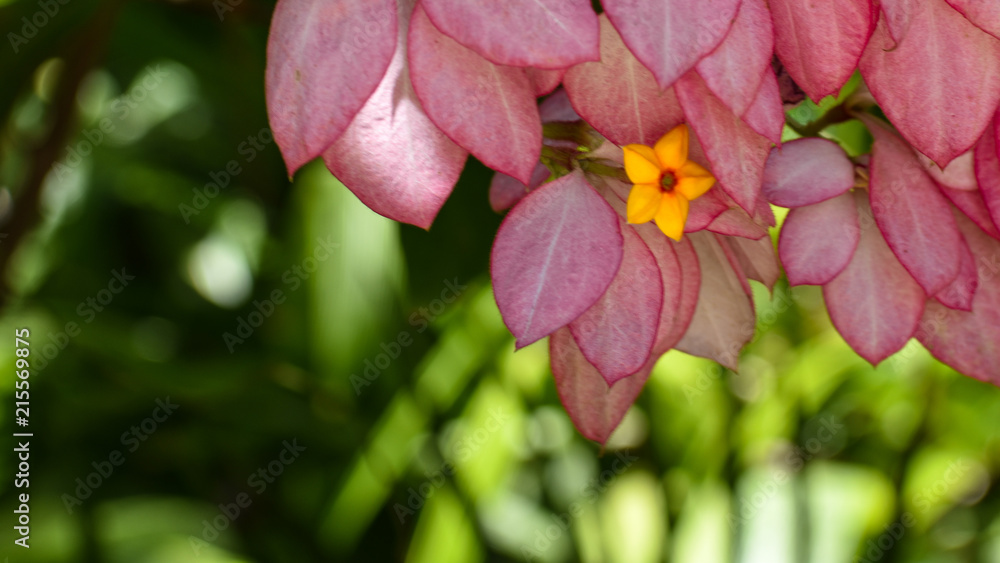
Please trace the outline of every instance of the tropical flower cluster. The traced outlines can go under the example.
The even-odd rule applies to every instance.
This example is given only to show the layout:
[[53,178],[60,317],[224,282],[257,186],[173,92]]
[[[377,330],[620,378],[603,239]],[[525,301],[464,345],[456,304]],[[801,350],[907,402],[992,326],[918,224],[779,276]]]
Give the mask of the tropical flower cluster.
[[[507,211],[492,250],[492,277],[497,304],[519,348],[549,336],[551,364],[561,398],[580,433],[603,444],[640,392],[657,358],[674,348],[737,368],[740,349],[753,337],[755,314],[748,279],[773,287],[783,268],[790,284],[821,285],[830,317],[841,335],[861,356],[876,365],[915,337],[938,358],[968,375],[1000,385],[1000,116],[1000,3],[962,0],[604,0],[599,14],[588,0],[418,0],[278,0],[269,39],[266,93],[271,124],[290,173],[317,157],[372,210],[393,219],[429,229],[470,154],[497,172],[489,191],[494,210]],[[806,97],[815,102],[838,94],[858,71],[864,84],[837,98],[824,123],[804,128],[786,122],[786,113]],[[874,140],[870,154],[851,157],[823,128],[839,121],[860,120]],[[775,253],[768,230],[776,225],[771,205],[788,208]]]

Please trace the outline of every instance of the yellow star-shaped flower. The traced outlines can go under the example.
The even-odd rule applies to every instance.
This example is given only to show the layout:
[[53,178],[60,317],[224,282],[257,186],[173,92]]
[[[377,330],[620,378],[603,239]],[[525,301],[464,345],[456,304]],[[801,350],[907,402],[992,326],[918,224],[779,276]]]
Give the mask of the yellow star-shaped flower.
[[669,131],[658,140],[654,147],[637,144],[623,146],[625,171],[633,186],[627,202],[627,220],[633,224],[644,223],[655,219],[657,225],[666,236],[679,241],[683,234],[689,208],[689,202],[707,192],[715,183],[715,177],[701,166],[687,159],[689,134],[686,124],[681,124]]

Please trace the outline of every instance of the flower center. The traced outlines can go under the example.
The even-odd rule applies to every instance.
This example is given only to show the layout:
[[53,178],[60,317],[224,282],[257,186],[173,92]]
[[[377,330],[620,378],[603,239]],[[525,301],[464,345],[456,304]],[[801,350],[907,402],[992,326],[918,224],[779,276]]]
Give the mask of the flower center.
[[661,187],[666,191],[671,191],[674,187],[676,183],[676,179],[673,173],[668,171],[663,173],[660,183]]

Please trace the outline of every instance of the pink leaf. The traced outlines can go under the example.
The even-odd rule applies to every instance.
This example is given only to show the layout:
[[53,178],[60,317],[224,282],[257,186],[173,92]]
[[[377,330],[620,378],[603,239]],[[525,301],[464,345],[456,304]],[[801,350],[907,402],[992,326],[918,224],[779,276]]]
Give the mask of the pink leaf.
[[978,226],[991,237],[1000,239],[1000,234],[991,217],[979,190],[959,190],[941,186],[942,193],[960,210]]
[[608,288],[621,264],[623,239],[619,229],[617,214],[577,171],[533,190],[513,208],[499,228],[493,247],[491,272],[496,300],[505,322],[517,341],[518,348],[528,345],[571,322],[595,303]]
[[[657,227],[650,223],[633,226],[654,257],[660,274],[663,291],[662,306],[652,355],[654,359],[672,347],[687,329],[696,303],[700,276],[698,272],[696,256],[687,240],[676,243],[667,238]],[[685,296],[685,292],[693,292],[693,296]]]
[[655,362],[652,358],[642,371],[619,381],[613,386],[609,386],[599,372],[587,360],[580,351],[569,330],[562,328],[554,332],[550,338],[549,345],[551,364],[560,399],[577,429],[586,438],[604,444],[639,395]]
[[814,102],[828,95],[835,95],[851,76],[870,36],[875,22],[875,11],[870,0],[839,0],[833,1],[795,0],[769,0],[775,31],[775,52],[792,78]]
[[[696,251],[689,237],[685,237],[679,242],[669,241],[676,255],[679,271],[673,279],[680,279],[679,300],[673,312],[672,326],[669,331],[658,333],[657,341],[654,347],[654,356],[657,356],[675,347],[684,336],[690,327],[698,305],[701,287],[701,270]],[[662,272],[671,272],[669,265],[665,265],[658,257]],[[673,302],[669,298],[665,298],[665,306]],[[666,287],[671,287],[671,283],[664,282]],[[661,324],[663,319],[664,311],[661,315]]]
[[786,143],[780,148],[775,147],[771,150],[765,166],[762,189],[764,195],[771,203],[784,207],[799,207],[816,203],[835,197],[851,189],[854,183],[854,167],[842,149],[834,142],[816,137],[797,139]]
[[749,283],[749,276],[744,270],[740,261],[732,247],[726,241],[730,238],[743,238],[716,234],[715,238],[726,257],[729,263],[741,285],[746,295],[752,297],[752,289]]
[[942,166],[972,147],[989,123],[1000,100],[1000,41],[983,32],[942,1],[909,1],[912,16],[906,38],[897,44],[889,37],[884,21],[880,23],[860,62],[860,69],[869,88],[888,118],[915,148]]
[[620,268],[610,286],[597,302],[568,325],[584,356],[597,368],[609,385],[640,370],[649,359],[658,327],[663,298],[663,288],[660,271],[650,250],[631,226],[619,219],[624,248]]
[[762,196],[758,198],[758,199],[753,218],[755,222],[764,226],[772,227],[776,226],[776,218],[768,201]]
[[753,303],[744,290],[742,281],[731,265],[724,250],[712,233],[693,233],[687,236],[697,253],[701,276],[700,293],[694,316],[685,334],[676,347],[686,353],[711,359],[733,370],[738,368],[739,353],[743,346],[752,339],[755,329],[755,321]]
[[878,120],[867,116],[862,117],[875,139],[870,164],[870,197],[875,219],[887,242],[901,263],[929,295],[933,295],[949,284],[959,272],[962,240],[947,202],[905,142]]
[[742,0],[736,19],[724,40],[716,49],[697,63],[696,69],[705,81],[709,89],[737,115],[742,115],[756,98],[766,71],[770,69],[770,65],[773,54],[773,30],[770,14],[764,0]]
[[690,125],[702,147],[721,188],[748,212],[753,212],[760,190],[764,166],[770,147],[770,141],[755,132],[710,92],[701,77],[694,73],[689,73],[677,82],[676,89],[678,98]]
[[711,189],[701,197],[696,199],[690,203],[688,220],[685,226],[685,232],[694,232],[705,229],[718,217],[725,212],[731,209],[731,201],[721,196],[721,190],[715,189]]
[[490,205],[494,211],[499,212],[510,208],[523,198],[529,191],[536,188],[544,182],[550,175],[548,168],[540,162],[532,173],[531,182],[527,185],[503,173],[496,172],[492,178],[489,190]]
[[565,69],[547,70],[530,67],[525,69],[529,82],[536,97],[550,94],[558,87],[566,71]]
[[949,4],[965,16],[971,22],[984,31],[999,39],[1000,39],[1000,4],[993,0],[947,0]]
[[540,117],[543,123],[556,122],[571,122],[580,120],[581,118],[573,108],[565,89],[558,89],[543,100],[539,106]]
[[812,205],[796,208],[789,212],[783,225],[779,240],[779,251],[790,285],[794,286],[803,284],[820,285],[828,283],[844,269],[853,257],[860,235],[857,208],[852,194],[846,193],[831,199]]
[[953,160],[942,170],[933,160],[918,151],[914,151],[925,171],[940,185],[959,190],[977,190],[978,186],[975,173],[973,151],[971,150],[960,155]]
[[527,183],[540,156],[542,137],[540,118],[533,90],[523,69],[495,65],[438,31],[419,7],[413,15],[408,41],[411,72],[414,88],[428,116],[442,131],[488,166]]
[[601,62],[584,63],[571,68],[564,77],[564,86],[576,111],[599,132],[618,145],[638,143],[652,146],[663,134],[685,119],[672,89],[662,90],[657,84],[653,74],[638,61],[626,47],[606,16],[600,16],[601,39]]
[[702,0],[695,2],[687,0],[662,0],[654,2],[639,0],[603,0],[603,5],[606,13],[630,49],[643,64],[652,71],[661,87],[668,87],[693,68],[700,59],[714,50],[723,40],[731,27],[739,8],[740,0]]
[[379,84],[393,57],[397,42],[396,0],[344,0],[336,3],[323,0],[280,0],[275,8],[267,47],[266,94],[269,119],[277,143],[280,148],[290,176],[307,162],[324,152],[345,130]]
[[496,64],[551,69],[567,67],[585,61],[598,60],[598,28],[595,14],[587,0],[505,0],[501,2],[471,2],[467,0],[421,0],[421,5],[437,28],[458,42]]
[[728,244],[742,269],[749,279],[759,281],[772,290],[781,272],[770,235],[756,240],[740,237],[725,237],[724,242]]
[[957,276],[951,283],[936,294],[934,298],[948,308],[967,311],[971,311],[973,301],[978,285],[978,273],[975,258],[972,254],[967,243],[963,240],[961,251],[960,268]]
[[[876,226],[870,220],[862,224],[859,243],[850,262],[832,281],[824,286],[824,297],[833,324],[851,347],[874,366],[903,347],[915,331],[924,307],[925,293],[895,257]],[[860,217],[868,217],[872,213],[863,190],[853,193]]]
[[782,143],[781,139],[785,122],[785,115],[778,81],[774,71],[768,68],[765,72],[762,80],[753,102],[743,115],[743,120],[755,131],[780,147]]
[[768,232],[766,228],[753,220],[746,212],[738,208],[730,208],[718,216],[705,228],[712,232],[723,235],[747,238],[756,240],[762,237],[767,236]]
[[[974,149],[975,170],[983,202],[992,220],[994,227],[991,231],[995,232],[1000,225],[1000,157],[998,153],[997,133],[1000,128],[1000,119],[996,119],[993,125],[985,131]],[[989,233],[991,229],[983,228]],[[981,219],[978,223],[984,223]]]
[[973,255],[978,275],[978,288],[973,299],[971,313],[950,309],[932,300],[928,302],[916,336],[935,357],[965,374],[1000,386],[1000,322],[1000,246],[1000,242],[986,236],[970,222],[962,220],[959,225]]
[[[399,41],[399,47],[381,83],[341,137],[323,153],[323,159],[329,170],[372,210],[391,219],[428,228],[456,184],[468,154],[452,142],[434,126],[424,113],[412,89],[406,65],[405,41]],[[400,29],[400,36],[405,38],[406,28],[404,24]]]
[[884,15],[884,21],[890,36],[896,42],[901,41],[905,36],[909,29],[914,13],[916,10],[915,2],[924,0],[879,0],[881,6],[881,10]]

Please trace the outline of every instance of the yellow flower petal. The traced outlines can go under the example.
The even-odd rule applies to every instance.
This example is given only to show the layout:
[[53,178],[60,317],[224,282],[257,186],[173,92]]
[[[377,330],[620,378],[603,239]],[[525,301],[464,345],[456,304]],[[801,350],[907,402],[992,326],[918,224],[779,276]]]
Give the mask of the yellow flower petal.
[[656,184],[660,181],[661,171],[656,155],[652,148],[644,145],[634,144],[630,144],[623,147],[625,171],[630,180],[635,184]]
[[665,235],[679,242],[683,234],[689,207],[688,201],[684,196],[674,192],[667,192],[663,194],[661,206],[655,217],[657,225]]
[[688,152],[688,127],[684,124],[680,124],[661,137],[654,147],[654,151],[662,168],[666,170],[677,170],[681,168],[687,160]]
[[686,161],[680,168],[676,169],[675,174],[678,178],[691,177],[713,177],[713,174],[695,162],[691,161]]
[[715,183],[715,177],[707,176],[709,177],[688,177],[678,179],[674,189],[690,201],[699,197],[709,190]]
[[634,224],[646,223],[652,220],[661,206],[662,191],[658,186],[651,184],[636,184],[630,192],[627,204],[627,212],[628,222]]

